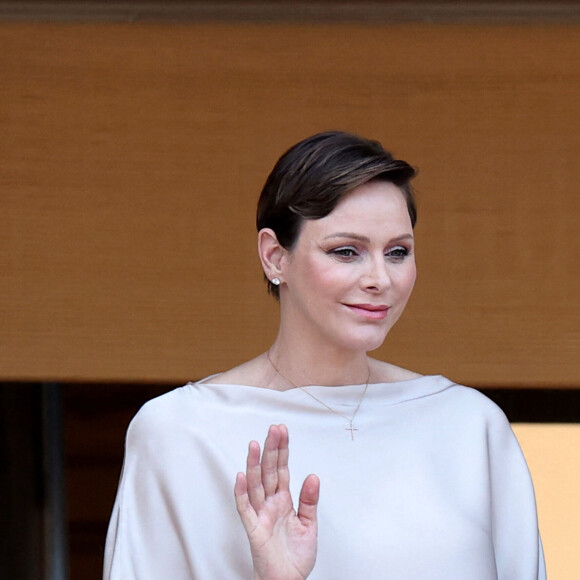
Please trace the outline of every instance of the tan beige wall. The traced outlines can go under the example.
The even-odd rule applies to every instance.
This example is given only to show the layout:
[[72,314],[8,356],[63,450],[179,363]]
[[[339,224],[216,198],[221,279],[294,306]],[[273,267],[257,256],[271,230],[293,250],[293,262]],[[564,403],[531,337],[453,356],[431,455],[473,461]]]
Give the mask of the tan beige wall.
[[389,25],[321,24],[5,24],[0,25],[0,379],[184,380],[226,368],[266,348],[275,330],[276,308],[265,296],[254,248],[253,212],[258,191],[279,153],[301,137],[326,128],[342,128],[378,138],[397,154],[420,166],[418,246],[419,282],[407,313],[379,355],[426,373],[444,373],[468,384],[578,386],[580,260],[578,222],[580,215],[580,71],[578,26]]
[[569,580],[580,577],[580,563],[577,556],[580,543],[580,503],[577,498],[577,492],[580,480],[580,425],[534,424],[516,424],[514,428],[526,457],[534,482],[537,500],[539,521],[546,558],[548,576],[549,580]]

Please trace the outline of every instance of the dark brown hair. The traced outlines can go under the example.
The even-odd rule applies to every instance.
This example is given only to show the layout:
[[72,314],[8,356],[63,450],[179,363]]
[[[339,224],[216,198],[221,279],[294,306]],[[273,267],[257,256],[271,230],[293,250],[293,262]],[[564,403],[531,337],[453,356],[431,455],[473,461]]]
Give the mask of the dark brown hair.
[[[329,131],[312,136],[294,145],[280,157],[267,179],[258,202],[257,217],[257,229],[270,228],[275,232],[279,242],[285,249],[291,249],[297,240],[304,219],[319,219],[329,215],[344,196],[359,186],[374,180],[386,181],[399,187],[405,198],[412,226],[416,223],[417,213],[413,190],[409,181],[416,176],[416,170],[405,161],[395,159],[378,141],[369,140],[353,134],[336,131]],[[279,288],[267,280],[269,292],[279,298]]]

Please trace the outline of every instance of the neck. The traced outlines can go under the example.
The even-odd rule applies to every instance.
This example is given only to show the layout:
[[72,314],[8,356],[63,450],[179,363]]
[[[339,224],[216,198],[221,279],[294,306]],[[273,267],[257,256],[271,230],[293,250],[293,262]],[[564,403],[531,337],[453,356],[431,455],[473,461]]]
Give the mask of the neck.
[[369,378],[369,361],[365,352],[353,352],[334,349],[327,345],[322,348],[313,348],[307,343],[286,340],[284,336],[279,335],[267,353],[274,368],[280,373],[281,377],[295,386],[320,385],[336,386],[347,384],[365,384]]

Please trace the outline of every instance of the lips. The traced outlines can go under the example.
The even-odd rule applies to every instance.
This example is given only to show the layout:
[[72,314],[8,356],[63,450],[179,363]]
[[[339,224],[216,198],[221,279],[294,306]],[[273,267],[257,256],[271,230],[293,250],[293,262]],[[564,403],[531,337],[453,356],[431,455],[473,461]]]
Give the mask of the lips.
[[381,320],[385,318],[388,313],[389,307],[385,305],[359,304],[346,304],[347,307],[353,312],[365,318],[373,320]]

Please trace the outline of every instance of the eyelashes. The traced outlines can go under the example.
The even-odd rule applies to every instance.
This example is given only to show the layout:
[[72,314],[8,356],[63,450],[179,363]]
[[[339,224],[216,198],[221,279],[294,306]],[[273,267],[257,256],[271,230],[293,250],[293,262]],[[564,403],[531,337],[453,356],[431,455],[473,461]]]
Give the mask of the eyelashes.
[[328,254],[335,256],[347,259],[353,258],[359,255],[358,254],[355,248],[349,247],[342,247],[331,250]]
[[[340,261],[349,262],[354,261],[362,255],[355,247],[349,246],[341,246],[343,247],[334,248],[326,253],[330,255],[340,260]],[[401,262],[411,255],[411,250],[407,246],[397,245],[386,251],[384,255],[386,260],[395,263]]]
[[392,260],[399,261],[403,260],[411,254],[410,249],[404,246],[396,246],[388,251],[385,255],[389,257]]

